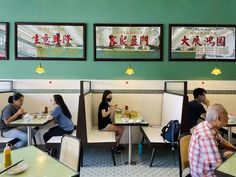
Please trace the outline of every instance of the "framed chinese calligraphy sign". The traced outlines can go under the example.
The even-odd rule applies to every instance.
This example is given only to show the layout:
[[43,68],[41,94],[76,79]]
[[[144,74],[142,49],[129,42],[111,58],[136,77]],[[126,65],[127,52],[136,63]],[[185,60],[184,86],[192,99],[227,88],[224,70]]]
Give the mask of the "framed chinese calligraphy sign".
[[216,61],[214,60],[223,61],[235,61],[235,26],[231,25],[184,25],[170,24],[169,27],[170,34],[169,39],[169,59],[172,61]]
[[0,60],[6,60],[8,59],[9,51],[8,45],[9,43],[9,24],[6,22],[0,22]]
[[128,61],[132,60],[133,61],[162,61],[162,25],[154,24],[143,25],[137,24],[128,24],[130,25],[122,24],[94,24],[94,61]]
[[86,34],[86,25],[82,23],[37,23],[19,22],[15,22],[15,55],[17,60],[49,60],[86,60],[86,46],[85,42]]

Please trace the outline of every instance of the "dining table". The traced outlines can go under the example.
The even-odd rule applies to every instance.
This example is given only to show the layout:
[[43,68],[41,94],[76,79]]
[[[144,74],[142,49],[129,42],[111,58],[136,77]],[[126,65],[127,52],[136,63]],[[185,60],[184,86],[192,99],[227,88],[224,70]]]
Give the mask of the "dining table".
[[216,176],[223,177],[235,177],[236,175],[236,170],[235,166],[236,162],[236,153],[234,152],[229,158],[216,168],[214,172]]
[[18,119],[14,121],[9,124],[11,126],[20,126],[27,127],[27,133],[28,145],[29,147],[32,143],[32,139],[31,128],[35,126],[41,126],[47,124],[49,121],[46,120],[47,116],[47,114],[43,113],[30,113],[28,118],[27,119],[25,118]]
[[128,114],[124,114],[120,111],[115,111],[115,120],[114,124],[116,125],[123,126],[128,126],[128,162],[126,164],[130,165],[134,165],[137,163],[134,161],[132,161],[132,127],[135,126],[148,126],[149,124],[149,123],[145,121],[141,113],[140,112],[136,112],[132,114],[132,112]]
[[232,127],[235,127],[236,125],[236,120],[235,120],[231,122],[229,122],[227,123],[228,135],[228,141],[231,142],[232,134]]
[[[27,147],[16,149],[11,151],[11,154],[12,164],[16,163],[22,160],[24,160],[22,162],[4,172],[0,175],[2,177],[9,177],[9,175],[13,175],[19,177],[54,177],[52,176],[61,177],[72,177],[79,176],[79,173],[73,170],[65,165],[59,161],[53,158],[43,151],[34,146],[27,146]],[[3,162],[3,153],[1,153],[0,156],[0,162]],[[0,168],[0,172],[5,169],[3,167],[3,163],[1,163]]]

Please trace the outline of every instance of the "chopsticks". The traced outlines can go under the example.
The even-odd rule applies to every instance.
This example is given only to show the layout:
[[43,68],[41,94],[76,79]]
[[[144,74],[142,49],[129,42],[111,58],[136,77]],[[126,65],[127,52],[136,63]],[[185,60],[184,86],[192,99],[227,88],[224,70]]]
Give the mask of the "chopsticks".
[[0,170],[0,174],[15,166],[23,161],[25,159],[23,159],[19,161],[14,164],[13,164],[10,166],[1,171]]

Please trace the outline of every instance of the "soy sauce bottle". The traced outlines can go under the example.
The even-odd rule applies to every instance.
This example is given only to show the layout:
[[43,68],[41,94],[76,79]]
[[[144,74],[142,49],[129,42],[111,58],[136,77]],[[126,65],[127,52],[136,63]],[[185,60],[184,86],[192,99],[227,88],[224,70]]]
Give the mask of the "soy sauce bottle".
[[4,168],[6,168],[12,164],[11,155],[11,150],[9,144],[6,144],[6,148],[5,146],[4,151],[3,164]]

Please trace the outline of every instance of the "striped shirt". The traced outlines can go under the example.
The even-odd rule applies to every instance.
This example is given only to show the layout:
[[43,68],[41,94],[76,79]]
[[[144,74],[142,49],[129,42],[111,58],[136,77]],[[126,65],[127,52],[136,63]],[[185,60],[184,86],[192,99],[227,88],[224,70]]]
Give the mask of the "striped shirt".
[[219,142],[224,141],[224,140],[219,133],[217,129],[213,128],[211,124],[210,124],[206,121],[204,121],[196,126],[192,135],[191,138],[189,146],[189,159],[191,174],[192,177],[214,177],[214,171],[217,166],[218,163],[222,163],[222,160],[218,147]]

